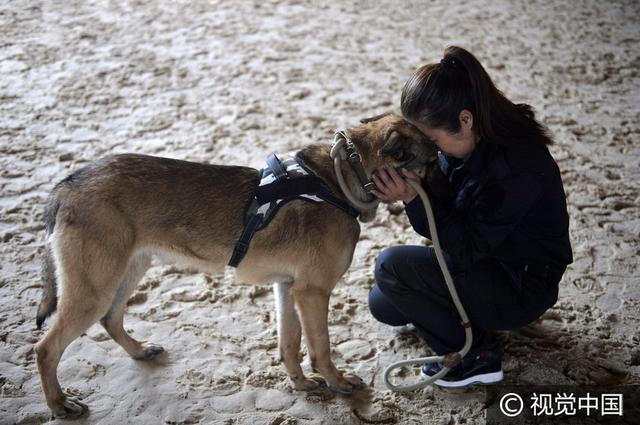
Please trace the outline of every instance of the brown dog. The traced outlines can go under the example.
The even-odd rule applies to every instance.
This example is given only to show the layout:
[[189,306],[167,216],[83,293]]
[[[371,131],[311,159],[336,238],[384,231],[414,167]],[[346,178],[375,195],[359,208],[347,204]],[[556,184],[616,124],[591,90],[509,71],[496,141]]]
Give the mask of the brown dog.
[[[258,171],[254,168],[202,164],[141,155],[115,155],[95,162],[67,177],[55,187],[49,199],[46,215],[48,237],[43,272],[45,291],[38,313],[38,326],[57,308],[57,314],[52,326],[35,348],[37,363],[47,404],[57,417],[80,416],[87,407],[63,392],[56,376],[57,365],[66,347],[96,321],[100,321],[110,336],[136,360],[148,360],[163,352],[162,347],[134,340],[123,328],[123,316],[127,300],[147,268],[152,254],[159,253],[204,271],[219,273],[223,270],[243,229],[243,211],[257,184]],[[275,282],[280,355],[294,387],[301,390],[315,389],[320,383],[305,376],[300,366],[299,354],[302,322],[312,366],[337,391],[350,392],[363,385],[359,377],[342,374],[331,361],[327,319],[330,292],[349,266],[360,231],[359,222],[334,206],[295,200],[285,205],[266,228],[256,233],[246,256],[237,269],[237,279],[257,283]],[[420,132],[396,115],[389,114],[345,132],[359,152],[367,177],[382,164],[396,166],[410,156],[423,165],[435,159],[435,149]],[[329,145],[310,145],[299,152],[299,157],[339,198],[343,195],[337,183]],[[349,164],[342,163],[342,172],[356,197],[367,198]],[[371,220],[374,210],[361,211],[361,221]]]

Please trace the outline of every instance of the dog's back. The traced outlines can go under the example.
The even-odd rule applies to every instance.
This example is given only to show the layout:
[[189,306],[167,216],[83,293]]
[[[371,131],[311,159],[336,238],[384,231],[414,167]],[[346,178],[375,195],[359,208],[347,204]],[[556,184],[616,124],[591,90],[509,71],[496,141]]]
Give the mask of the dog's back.
[[[242,229],[244,205],[253,192],[258,178],[257,170],[246,167],[203,164],[143,155],[126,154],[110,156],[94,162],[68,176],[55,186],[47,202],[44,217],[48,241],[43,262],[43,281],[45,289],[37,317],[37,327],[56,309],[55,268],[56,245],[65,244],[67,252],[73,244],[85,247],[77,252],[78,260],[85,256],[105,256],[114,250],[150,249],[167,250],[208,261],[206,247],[199,246],[198,241],[206,240],[212,245],[231,251]],[[99,247],[102,252],[86,252],[86,238],[100,241]],[[109,246],[110,241],[119,246]]]

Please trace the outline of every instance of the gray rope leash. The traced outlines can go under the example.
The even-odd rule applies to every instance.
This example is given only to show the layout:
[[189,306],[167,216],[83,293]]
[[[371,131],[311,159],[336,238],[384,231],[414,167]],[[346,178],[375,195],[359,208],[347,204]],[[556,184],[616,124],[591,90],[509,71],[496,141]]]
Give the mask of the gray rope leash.
[[[468,352],[472,343],[472,335],[470,323],[467,315],[461,303],[445,260],[442,251],[437,233],[435,220],[430,202],[426,193],[418,182],[407,178],[407,183],[415,189],[422,201],[426,212],[436,257],[445,279],[449,291],[462,321],[465,331],[465,343],[463,347],[460,351],[441,356],[435,356],[410,359],[394,363],[387,367],[384,373],[384,382],[389,389],[395,391],[410,391],[422,388],[433,383],[445,375],[453,367],[458,364],[461,360]],[[413,384],[407,385],[396,385],[391,382],[390,377],[391,372],[396,369],[411,365],[422,365],[437,362],[442,362],[444,366],[441,371],[430,377]]]
[[[431,204],[426,193],[418,182],[406,178],[407,183],[413,187],[422,200],[426,213],[437,260],[443,274],[449,291],[462,321],[465,331],[465,344],[460,351],[441,356],[435,356],[410,359],[394,363],[385,369],[383,378],[387,387],[394,391],[410,391],[426,387],[442,377],[453,367],[457,365],[468,352],[472,343],[472,335],[471,326],[467,315],[461,303],[441,249]],[[343,135],[337,133],[330,153],[331,157],[334,161],[334,170],[340,187],[347,199],[358,209],[365,210],[377,207],[379,201],[375,199],[369,202],[364,202],[355,197],[346,183],[342,174],[341,161],[347,159],[344,147],[346,142]],[[396,385],[391,382],[390,375],[392,371],[410,365],[421,365],[440,362],[445,366],[433,376],[410,385]]]

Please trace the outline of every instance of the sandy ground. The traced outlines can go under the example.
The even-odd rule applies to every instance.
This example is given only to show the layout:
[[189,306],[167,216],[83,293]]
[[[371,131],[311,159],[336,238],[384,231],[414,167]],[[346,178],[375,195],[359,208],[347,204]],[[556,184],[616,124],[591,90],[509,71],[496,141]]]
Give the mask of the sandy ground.
[[[403,80],[420,64],[439,59],[446,44],[461,44],[475,53],[510,99],[531,103],[558,140],[551,149],[562,171],[569,204],[575,260],[563,278],[558,304],[535,323],[519,331],[498,334],[505,345],[506,384],[627,384],[640,382],[639,188],[640,98],[640,16],[638,2],[558,1],[398,2],[389,0],[345,2],[257,1],[144,2],[88,1],[4,1],[0,5],[0,406],[0,423],[40,423],[49,420],[34,363],[33,345],[44,333],[35,329],[35,314],[40,295],[38,268],[43,244],[42,204],[55,181],[90,161],[110,153],[137,152],[212,163],[233,163],[260,167],[267,153],[292,151],[310,143],[329,143],[334,129],[356,124],[359,118],[398,107]],[[425,354],[425,347],[412,335],[399,335],[371,319],[366,302],[375,257],[385,246],[420,242],[403,215],[383,205],[373,223],[364,226],[352,266],[336,288],[331,302],[330,331],[336,364],[359,375],[374,388],[366,398],[312,397],[291,390],[278,360],[273,298],[270,287],[237,287],[222,283],[222,278],[158,264],[148,272],[132,300],[124,325],[137,337],[162,344],[170,353],[164,365],[145,365],[133,360],[96,325],[67,349],[58,370],[62,385],[82,395],[92,414],[80,423],[113,424],[135,423],[306,424],[361,424],[352,410],[385,423],[483,423],[485,390],[480,388],[454,393],[430,388],[409,394],[391,394],[381,382],[381,371],[390,361]]]

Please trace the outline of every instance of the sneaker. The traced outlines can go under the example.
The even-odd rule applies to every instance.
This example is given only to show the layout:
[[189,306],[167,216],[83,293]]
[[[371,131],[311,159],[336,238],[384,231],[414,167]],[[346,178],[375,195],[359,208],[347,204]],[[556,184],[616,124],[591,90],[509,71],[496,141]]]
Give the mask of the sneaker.
[[411,334],[416,332],[416,329],[414,325],[410,323],[407,323],[409,324],[398,326],[394,326],[393,329],[396,334],[400,335],[404,335]]
[[[458,388],[465,387],[474,383],[490,384],[498,382],[503,379],[503,372],[501,366],[501,359],[499,355],[489,351],[481,352],[481,353],[473,359],[466,359],[460,364],[453,368],[443,377],[435,381],[434,384],[442,387],[453,388]],[[422,375],[430,377],[439,372],[443,367],[442,363],[431,363],[423,366],[421,370]]]

